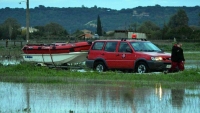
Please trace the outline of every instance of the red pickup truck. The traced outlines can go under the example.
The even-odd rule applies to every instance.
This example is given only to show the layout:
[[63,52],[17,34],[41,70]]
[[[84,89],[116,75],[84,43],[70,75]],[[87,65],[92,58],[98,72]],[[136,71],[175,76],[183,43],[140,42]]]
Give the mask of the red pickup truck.
[[94,41],[88,52],[86,63],[86,66],[100,72],[108,70],[129,70],[139,73],[145,73],[153,71],[163,71],[171,67],[171,54],[169,53],[164,52],[155,45],[149,41],[139,40],[127,40],[121,39],[123,40],[98,40]]

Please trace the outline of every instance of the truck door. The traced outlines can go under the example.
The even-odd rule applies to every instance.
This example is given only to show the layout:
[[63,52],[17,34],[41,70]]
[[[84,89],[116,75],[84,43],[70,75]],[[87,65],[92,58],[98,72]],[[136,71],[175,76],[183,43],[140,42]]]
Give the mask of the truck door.
[[116,68],[117,63],[116,62],[117,54],[116,49],[117,51],[117,46],[118,42],[116,41],[108,41],[105,46],[104,49],[104,57],[107,64],[108,68]]
[[116,59],[117,65],[118,67],[116,68],[127,69],[132,69],[134,65],[135,60],[135,56],[133,52],[133,50],[130,45],[126,42],[120,42],[119,44],[118,51],[116,55],[117,55]]

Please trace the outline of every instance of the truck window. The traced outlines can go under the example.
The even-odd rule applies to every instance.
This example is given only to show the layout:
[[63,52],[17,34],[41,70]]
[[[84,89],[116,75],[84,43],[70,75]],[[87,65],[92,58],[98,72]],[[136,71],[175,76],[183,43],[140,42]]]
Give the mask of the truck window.
[[105,47],[105,51],[111,52],[115,52],[117,44],[117,42],[107,42]]
[[92,48],[92,50],[102,50],[104,43],[105,42],[95,42]]
[[126,50],[130,49],[130,47],[127,42],[120,42],[119,51],[120,52],[129,52]]
[[161,51],[157,46],[150,42],[131,42],[131,44],[135,51],[139,51],[152,52],[157,52]]

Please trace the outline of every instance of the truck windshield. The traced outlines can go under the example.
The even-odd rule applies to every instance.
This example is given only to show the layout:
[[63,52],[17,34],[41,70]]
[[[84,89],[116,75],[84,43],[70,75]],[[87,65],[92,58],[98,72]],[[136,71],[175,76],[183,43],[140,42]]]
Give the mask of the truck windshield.
[[157,46],[150,42],[130,42],[130,43],[136,52],[137,51],[151,52],[161,52],[161,48],[160,50]]

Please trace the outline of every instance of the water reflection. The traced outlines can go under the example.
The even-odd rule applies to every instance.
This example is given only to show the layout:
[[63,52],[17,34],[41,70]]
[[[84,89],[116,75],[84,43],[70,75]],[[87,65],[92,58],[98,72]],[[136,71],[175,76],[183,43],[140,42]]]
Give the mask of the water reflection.
[[5,60],[0,60],[0,64],[2,64],[4,66],[12,65],[16,65],[20,64],[20,60],[8,59],[3,59]]
[[172,104],[174,107],[180,107],[181,108],[183,104],[184,94],[184,89],[171,89],[171,92]]
[[187,113],[195,112],[200,112],[200,89],[198,86],[195,90],[185,89],[170,89],[162,88],[162,84],[156,84],[156,87],[145,87],[133,88],[128,86],[120,85],[112,86],[108,85],[88,84],[36,84],[14,83],[8,83],[0,82],[0,112],[4,113],[11,112],[20,112],[43,113],[56,113],[54,112],[65,113],[71,112],[80,113],[142,113],[150,112],[157,113],[170,113],[168,112],[178,113],[182,112]]
[[156,84],[155,90],[155,94],[159,97],[160,101],[162,98],[162,90],[161,83],[157,83],[159,84]]

